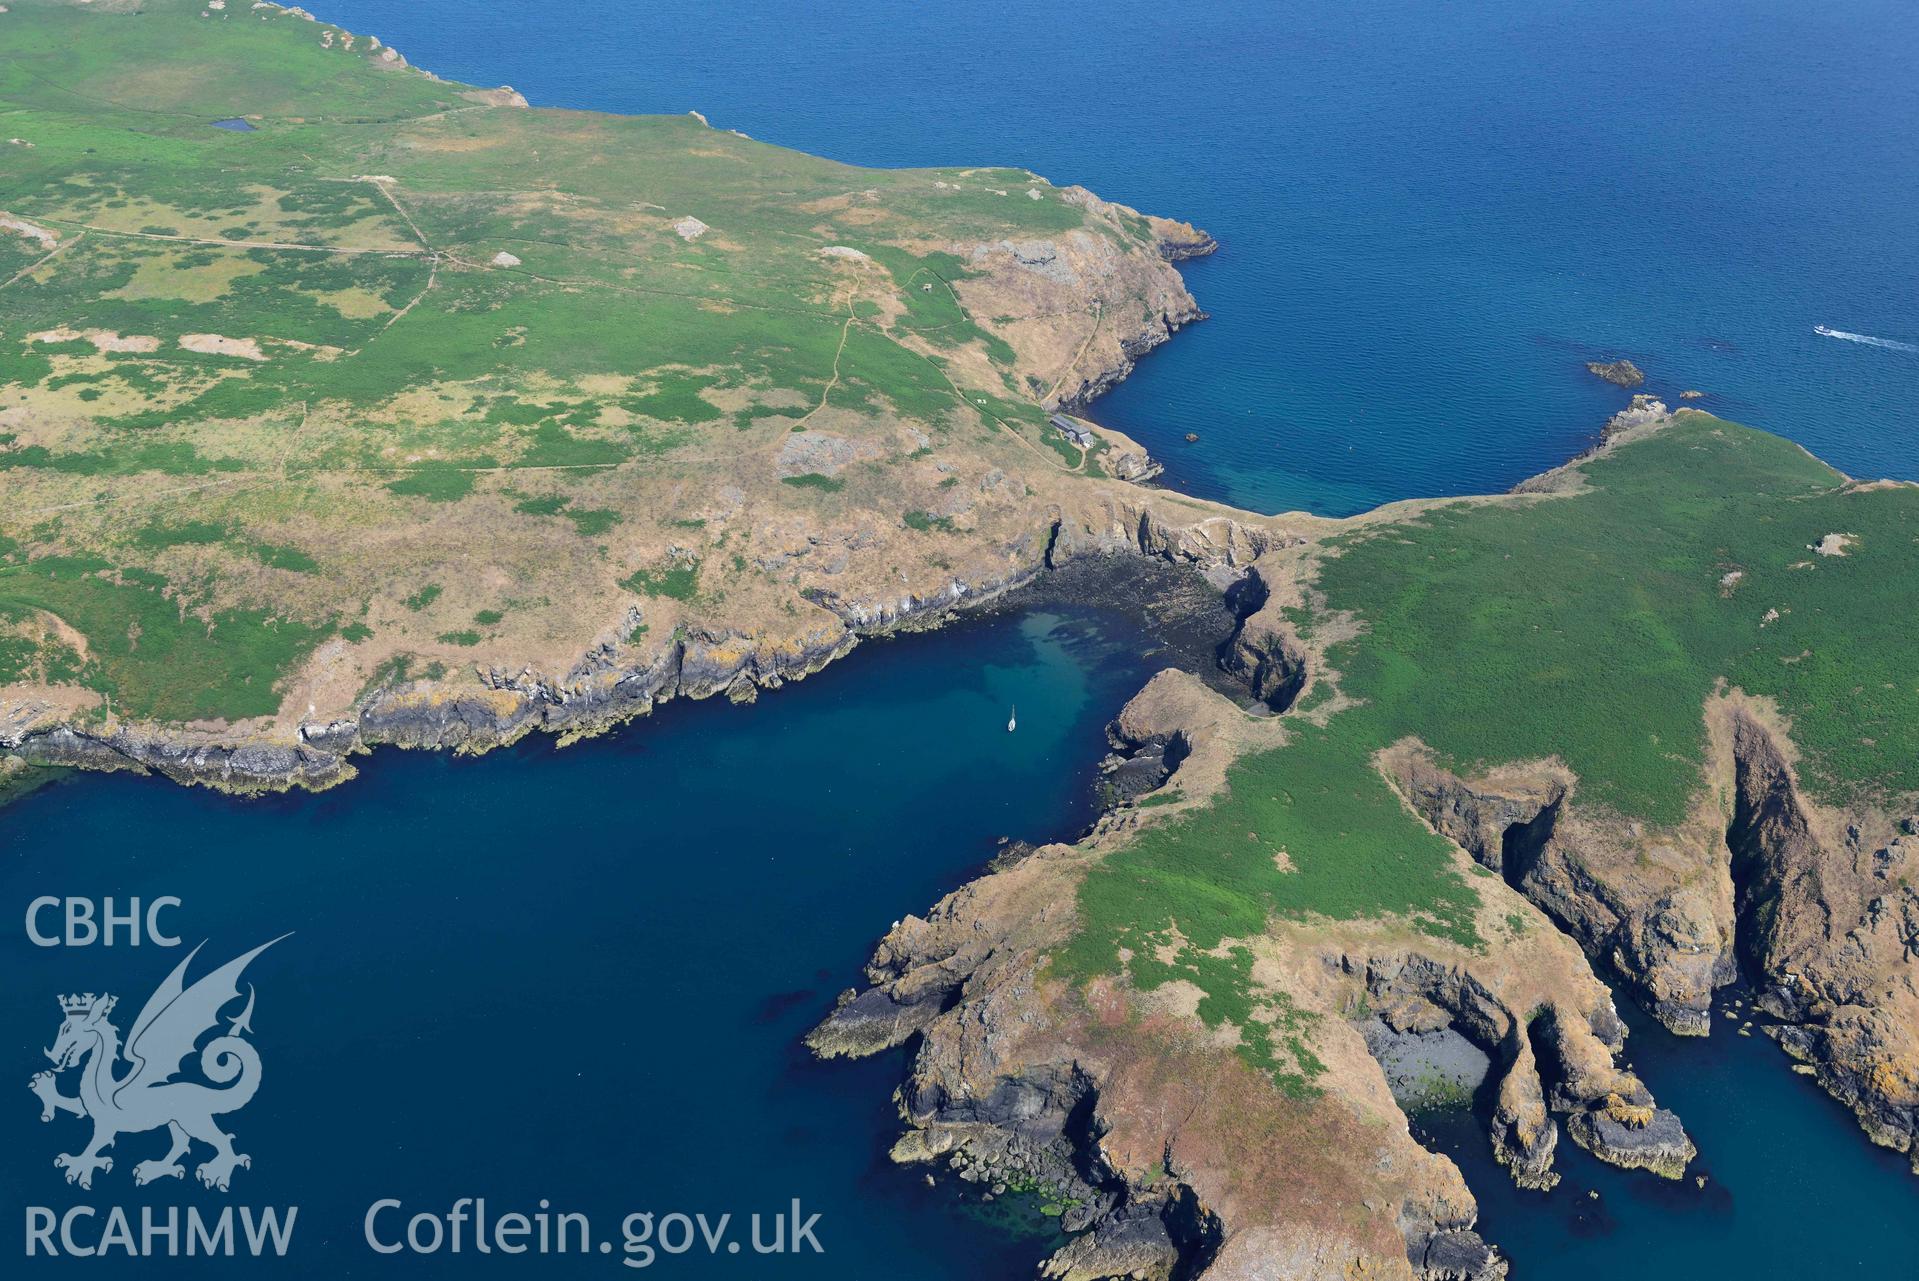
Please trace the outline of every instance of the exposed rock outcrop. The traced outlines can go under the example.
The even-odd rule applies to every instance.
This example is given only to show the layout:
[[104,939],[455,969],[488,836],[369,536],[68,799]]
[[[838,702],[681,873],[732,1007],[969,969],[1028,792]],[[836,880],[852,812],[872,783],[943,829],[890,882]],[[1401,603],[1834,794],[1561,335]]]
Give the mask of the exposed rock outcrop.
[[1604,815],[1589,816],[1569,801],[1576,780],[1554,761],[1508,767],[1468,782],[1438,766],[1417,743],[1402,743],[1386,756],[1386,766],[1416,812],[1547,912],[1554,920],[1636,986],[1644,1003],[1674,1031],[1702,1032],[1709,1026],[1711,993],[1737,975],[1731,957],[1732,919],[1723,877],[1712,875],[1711,829],[1691,828],[1642,839],[1633,837],[1631,824]]
[[31,765],[157,773],[180,782],[202,783],[241,793],[299,786],[318,790],[350,777],[352,770],[339,753],[299,743],[244,738],[231,735],[172,730],[163,733],[139,726],[125,726],[97,732],[61,724],[32,730],[13,739],[0,739],[0,746]]
[[1163,473],[1165,467],[1152,457],[1142,445],[1115,429],[1097,424],[1090,424],[1091,428],[1104,442],[1107,448],[1101,460],[1107,472],[1117,479],[1133,483],[1144,483]]
[[1507,1072],[1501,1080],[1495,1101],[1490,1133],[1495,1158],[1510,1171],[1515,1182],[1521,1187],[1543,1190],[1556,1186],[1560,1177],[1552,1168],[1559,1130],[1550,1117],[1530,1035],[1514,1035],[1509,1041],[1510,1060]]
[[1221,667],[1244,679],[1253,696],[1275,711],[1284,711],[1295,701],[1305,686],[1309,671],[1308,651],[1285,616],[1282,601],[1274,599],[1262,570],[1255,564],[1234,588],[1233,602],[1242,622],[1221,652]]
[[1919,820],[1864,807],[1841,811],[1811,801],[1797,777],[1789,737],[1765,705],[1731,696],[1710,711],[1728,728],[1733,766],[1731,819],[1726,832],[1739,919],[1739,952],[1764,1012],[1781,1021],[1764,1029],[1790,1054],[1812,1066],[1822,1086],[1852,1109],[1874,1141],[1911,1155],[1919,1173],[1919,945],[1919,895],[1912,887],[1909,870],[1919,856]]
[[[1021,353],[1027,366],[1059,370],[1048,381],[1035,380],[1030,390],[1049,408],[1073,409],[1085,406],[1128,375],[1137,360],[1203,314],[1170,262],[1214,252],[1213,238],[1183,222],[1145,217],[1131,208],[1104,200],[1079,186],[1061,190],[1061,199],[1084,210],[1092,221],[1110,228],[1110,236],[1077,229],[1054,239],[1010,240],[954,247],[984,271],[951,284],[971,312],[978,316],[1031,317],[995,326],[1000,336]],[[1116,248],[1137,233],[1142,220],[1151,231],[1158,257],[1144,259]],[[1084,324],[1062,320],[1065,316],[1085,317]]]
[[1102,1220],[1093,1230],[1075,1238],[1043,1264],[1040,1275],[1055,1281],[1101,1281],[1110,1277],[1141,1281],[1170,1281],[1178,1272],[1183,1253],[1167,1227],[1164,1212],[1148,1205],[1133,1205]]
[[[1708,791],[1687,823],[1664,831],[1581,810],[1572,776],[1554,761],[1515,766],[1469,781],[1441,768],[1416,744],[1401,744],[1387,759],[1398,786],[1421,815],[1533,901],[1634,987],[1647,1008],[1675,1032],[1703,1035],[1711,1029],[1713,992],[1744,976],[1757,990],[1756,1005],[1778,1022],[1762,1029],[1795,1057],[1811,1065],[1825,1088],[1852,1109],[1875,1142],[1912,1153],[1919,1130],[1919,999],[1914,990],[1915,960],[1919,960],[1919,900],[1901,872],[1919,853],[1918,823],[1870,809],[1837,812],[1810,801],[1797,780],[1784,727],[1768,706],[1732,691],[1715,697],[1704,710],[1712,742]],[[1627,1105],[1594,1111],[1572,1128],[1574,1138],[1621,1161],[1667,1172],[1674,1168],[1677,1135]]]
[[1119,803],[1132,800],[1158,789],[1171,777],[1191,749],[1182,732],[1152,734],[1142,739],[1130,739],[1118,722],[1108,728],[1108,737],[1115,751],[1102,762],[1102,792],[1110,803]]
[[1623,388],[1632,389],[1644,385],[1645,374],[1628,359],[1620,359],[1611,362],[1587,361],[1586,369],[1594,375]]
[[1218,243],[1213,237],[1189,223],[1148,215],[1147,220],[1156,237],[1160,253],[1169,261],[1177,262],[1210,255],[1219,249]]
[[[1571,967],[1570,987],[1586,1003],[1548,999],[1533,1012],[1513,1002],[1504,987],[1520,993],[1538,990],[1516,978],[1506,976],[1497,962],[1478,968],[1443,964],[1419,952],[1339,958],[1343,972],[1362,977],[1371,1002],[1389,1008],[1409,1002],[1425,1003],[1437,1017],[1495,1055],[1504,1068],[1493,1124],[1496,1153],[1523,1186],[1550,1186],[1557,1178],[1549,1172],[1554,1141],[1549,1113],[1564,1114],[1573,1139],[1610,1163],[1678,1178],[1696,1152],[1674,1113],[1655,1107],[1646,1086],[1614,1063],[1624,1044],[1624,1027],[1582,967]],[[1549,1091],[1542,1085],[1541,1056],[1549,1063],[1553,1084]]]
[[[1074,931],[1074,889],[1082,872],[1147,821],[1150,811],[1110,813],[1082,843],[1027,852],[950,895],[926,916],[903,919],[875,949],[865,990],[849,996],[808,1039],[819,1055],[866,1054],[919,1037],[910,1076],[899,1097],[908,1132],[893,1152],[897,1160],[948,1159],[977,1181],[1011,1167],[1006,1186],[1037,1184],[1074,1207],[1072,1227],[1090,1229],[1047,1264],[1049,1276],[1349,1277],[1503,1277],[1506,1264],[1474,1230],[1475,1203],[1454,1165],[1416,1143],[1348,1011],[1370,1007],[1418,1026],[1451,1026],[1492,1051],[1503,1075],[1494,1136],[1521,1183],[1547,1187],[1559,1122],[1606,1160],[1666,1168],[1692,1155],[1681,1130],[1615,1058],[1624,1030],[1574,943],[1544,925],[1491,957],[1432,938],[1413,943],[1388,921],[1282,926],[1255,942],[1261,971],[1315,1016],[1314,1052],[1327,1062],[1322,1094],[1289,1096],[1204,1030],[1189,1010],[1111,979],[1076,988],[1049,976],[1047,955]],[[1111,732],[1120,745],[1182,744],[1175,775],[1182,795],[1204,798],[1223,785],[1228,762],[1254,742],[1285,732],[1281,721],[1249,719],[1193,678],[1171,670],[1156,677],[1125,709]],[[1520,899],[1493,883],[1485,912],[1529,911]]]
[[884,596],[811,587],[806,594],[816,610],[780,632],[753,634],[703,625],[683,628],[663,646],[648,649],[622,643],[644,620],[631,608],[563,672],[475,666],[466,681],[441,675],[386,682],[367,692],[343,715],[287,722],[254,722],[222,728],[159,727],[113,720],[81,720],[47,711],[0,718],[0,750],[35,765],[142,771],[238,793],[329,787],[354,776],[351,757],[381,745],[477,752],[505,745],[536,731],[574,738],[604,731],[673,698],[726,694],[737,699],[808,676],[851,651],[864,638],[937,625],[958,614],[988,606],[1047,571],[1085,557],[1139,554],[1230,576],[1287,535],[1177,498],[1166,502],[1127,487],[1108,486],[1069,512],[1059,512],[1048,540],[1026,539],[1004,549],[999,569],[980,577],[956,573],[937,590]]

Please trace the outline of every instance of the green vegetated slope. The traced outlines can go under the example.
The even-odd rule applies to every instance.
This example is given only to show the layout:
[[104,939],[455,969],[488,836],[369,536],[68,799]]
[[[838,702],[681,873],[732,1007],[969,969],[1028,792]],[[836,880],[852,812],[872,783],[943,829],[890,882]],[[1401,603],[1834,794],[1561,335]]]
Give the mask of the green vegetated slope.
[[[1370,525],[1342,538],[1317,575],[1324,610],[1355,615],[1364,631],[1329,650],[1341,691],[1358,701],[1319,727],[1301,723],[1287,746],[1238,760],[1223,799],[1146,831],[1087,876],[1079,900],[1084,930],[1060,959],[1065,973],[1117,972],[1123,947],[1142,987],[1186,977],[1210,993],[1202,1018],[1287,1025],[1257,1007],[1246,958],[1220,945],[1259,934],[1271,918],[1403,916],[1428,933],[1478,945],[1471,917],[1477,897],[1440,838],[1409,814],[1373,765],[1374,753],[1411,734],[1461,771],[1557,755],[1578,775],[1580,805],[1661,826],[1679,823],[1703,784],[1706,700],[1722,685],[1776,700],[1802,753],[1800,773],[1818,796],[1840,802],[1919,792],[1919,673],[1913,669],[1912,620],[1919,609],[1919,488],[1856,486],[1788,441],[1698,413],[1681,413],[1672,425],[1584,464],[1584,492],[1514,502],[1446,504],[1407,522]],[[1312,1077],[1310,1062],[1275,1056],[1266,1036],[1248,1035],[1248,1054],[1295,1088]],[[1299,619],[1309,631],[1324,614]]]
[[[1044,419],[1008,344],[984,331],[948,287],[969,265],[929,246],[1048,234],[1089,225],[1086,213],[1025,171],[973,170],[951,184],[925,171],[866,171],[763,144],[692,119],[519,109],[407,68],[371,41],[278,8],[184,0],[18,1],[0,19],[0,139],[0,211],[26,227],[0,227],[0,408],[21,411],[0,435],[0,631],[0,683],[80,678],[126,714],[177,720],[270,713],[276,679],[316,643],[392,593],[364,552],[395,527],[470,522],[476,543],[547,527],[601,542],[645,514],[572,492],[610,468],[645,480],[772,442],[815,408],[918,421],[942,443],[1044,434]],[[195,556],[137,541],[148,516],[112,521],[136,486],[146,493],[193,493],[187,514],[228,531]],[[511,531],[481,498],[520,483]],[[350,501],[316,488],[324,476],[358,476]],[[610,562],[598,577],[608,591],[637,567]],[[50,611],[80,638],[24,621]],[[252,121],[251,133],[212,127],[230,116]],[[832,244],[867,255],[821,255]]]
[[1370,634],[1333,655],[1350,691],[1371,703],[1363,714],[1389,735],[1417,734],[1453,763],[1466,768],[1557,754],[1579,775],[1581,801],[1659,825],[1679,822],[1699,787],[1705,744],[1702,705],[1718,682],[1779,701],[1802,753],[1801,772],[1816,794],[1836,803],[1919,791],[1919,672],[1914,671],[1912,619],[1919,604],[1919,488],[1855,486],[1787,440],[1696,413],[1682,413],[1673,426],[1585,465],[1591,492],[1522,506],[1445,508],[1416,523],[1354,541],[1320,576],[1329,607],[1358,613]]

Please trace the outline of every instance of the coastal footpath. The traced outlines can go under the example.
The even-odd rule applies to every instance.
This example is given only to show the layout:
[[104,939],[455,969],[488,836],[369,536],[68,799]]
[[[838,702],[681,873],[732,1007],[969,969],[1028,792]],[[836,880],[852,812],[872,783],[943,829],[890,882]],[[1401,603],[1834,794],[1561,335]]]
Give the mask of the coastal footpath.
[[270,4],[218,10],[187,0],[80,6],[47,0],[2,13],[9,51],[0,86],[16,134],[0,196],[0,750],[13,763],[147,771],[236,792],[337,784],[378,744],[483,751],[532,732],[590,735],[676,697],[751,698],[846,654],[861,638],[939,622],[1094,546],[1216,539],[1233,562],[1258,553],[1225,510],[1136,487],[1155,465],[1127,438],[1069,415],[1200,312],[1171,263],[1214,250],[1206,234],[1013,169],[865,170],[788,152],[688,116],[635,118],[529,108],[516,92],[440,82],[379,42]]
[[1546,1188],[1561,1137],[1649,1177],[1680,1177],[1695,1153],[1683,1126],[1628,1069],[1603,971],[1677,1032],[1706,1033],[1712,992],[1742,975],[1758,990],[1763,1028],[1887,1145],[1911,1153],[1919,1098],[1919,918],[1910,859],[1919,845],[1919,710],[1905,622],[1919,601],[1919,496],[1911,486],[1855,483],[1776,437],[1638,397],[1591,455],[1499,497],[1396,504],[1349,520],[1245,514],[1138,484],[1153,468],[1135,443],[1074,413],[1200,312],[1172,263],[1214,248],[1205,233],[1015,169],[862,170],[765,145],[704,120],[533,110],[514,92],[441,82],[378,41],[285,9],[170,0],[15,0],[0,79],[13,133],[0,199],[0,769],[133,769],[240,793],[342,783],[375,745],[483,751],[531,733],[596,734],[676,697],[756,698],[884,633],[935,625],[1095,556],[1184,565],[1228,593],[1238,624],[1220,654],[1234,697],[1177,670],[1156,677],[1112,728],[1122,803],[1079,843],[1007,851],[983,877],[886,934],[866,977],[810,1039],[827,1056],[915,1043],[897,1158],[946,1162],[989,1190],[1045,1191],[1071,1231],[1049,1276],[1500,1276],[1458,1168],[1415,1142],[1381,1046],[1446,1035],[1480,1048],[1498,1074],[1489,1141],[1518,1182]]

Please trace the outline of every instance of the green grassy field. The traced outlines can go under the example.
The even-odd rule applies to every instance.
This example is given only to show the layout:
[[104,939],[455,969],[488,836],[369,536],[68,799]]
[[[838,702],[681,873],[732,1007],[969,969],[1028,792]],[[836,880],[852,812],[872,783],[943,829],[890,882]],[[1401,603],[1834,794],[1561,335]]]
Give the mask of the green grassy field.
[[[1855,486],[1784,439],[1691,412],[1665,429],[1585,463],[1586,491],[1521,503],[1444,505],[1410,521],[1372,524],[1337,539],[1317,578],[1319,606],[1296,617],[1309,630],[1330,612],[1351,613],[1364,632],[1328,651],[1341,690],[1356,701],[1321,728],[1298,721],[1291,743],[1237,760],[1220,800],[1145,831],[1090,872],[1079,895],[1083,930],[1059,958],[1060,973],[1080,978],[1118,971],[1126,948],[1134,981],[1148,990],[1176,977],[1199,983],[1219,1011],[1237,1009],[1246,1055],[1291,1088],[1313,1073],[1279,1059],[1256,1023],[1247,973],[1224,945],[1259,935],[1272,919],[1403,917],[1428,934],[1480,947],[1472,916],[1478,896],[1439,838],[1409,813],[1372,763],[1378,750],[1415,735],[1461,772],[1557,755],[1577,774],[1581,807],[1659,826],[1679,823],[1704,786],[1706,700],[1722,687],[1774,699],[1790,722],[1804,783],[1822,800],[1887,802],[1919,793],[1919,672],[1914,671],[1911,620],[1919,609],[1919,488]],[[1850,535],[1840,556],[1815,550],[1831,534]]]
[[[82,558],[41,557],[26,564],[0,564],[0,620],[22,618],[29,610],[43,610],[58,617],[86,638],[89,652],[84,660],[75,650],[44,675],[57,677],[61,670],[110,697],[112,708],[123,716],[174,721],[271,715],[280,705],[276,685],[282,671],[331,630],[277,617],[261,610],[222,609],[199,616],[190,615],[164,579]],[[0,679],[19,679],[28,674],[17,661],[12,672],[0,668]]]
[[[17,684],[73,675],[124,715],[185,719],[260,716],[316,643],[348,624],[378,639],[357,662],[389,665],[397,649],[468,649],[496,638],[466,626],[480,600],[394,610],[419,585],[418,556],[497,547],[506,575],[559,574],[505,620],[501,645],[558,645],[565,616],[629,592],[663,602],[736,600],[753,586],[753,559],[689,520],[703,493],[756,484],[744,460],[770,459],[804,419],[860,443],[860,468],[761,480],[759,498],[823,520],[875,510],[892,522],[933,505],[900,477],[925,448],[981,458],[980,470],[1054,463],[1031,386],[1043,381],[956,291],[982,269],[947,249],[1086,229],[1158,264],[1149,226],[1094,214],[1024,170],[865,170],[787,150],[684,118],[518,109],[496,94],[422,75],[368,39],[279,8],[185,0],[19,0],[0,29],[0,112],[7,120],[0,173],[0,568],[0,674]],[[72,662],[54,653],[45,613],[85,640]],[[898,423],[913,423],[919,448],[896,443]],[[243,116],[251,132],[212,127]]]
[[[1816,794],[1838,802],[1919,793],[1919,675],[1913,668],[1910,620],[1919,604],[1919,491],[1909,486],[1860,489],[1788,441],[1699,414],[1685,414],[1674,426],[1586,465],[1591,493],[1522,507],[1449,507],[1410,525],[1355,540],[1328,564],[1319,581],[1329,608],[1351,610],[1368,623],[1369,635],[1333,652],[1349,692],[1366,698],[1376,740],[1414,733],[1462,768],[1558,754],[1579,776],[1582,801],[1656,824],[1677,823],[1698,791],[1705,744],[1701,707],[1718,682],[1777,700],[1804,755],[1802,771]],[[1821,555],[1815,547],[1830,533],[1852,536],[1842,555]]]

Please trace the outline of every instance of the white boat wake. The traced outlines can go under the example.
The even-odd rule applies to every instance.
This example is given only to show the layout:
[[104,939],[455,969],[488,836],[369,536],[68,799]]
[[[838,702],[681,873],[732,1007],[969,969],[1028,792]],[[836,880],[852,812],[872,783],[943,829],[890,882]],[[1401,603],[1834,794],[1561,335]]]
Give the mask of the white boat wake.
[[1814,332],[1824,336],[1901,352],[1919,353],[1919,345],[1900,341],[1834,329],[1821,325],[1814,325]]

